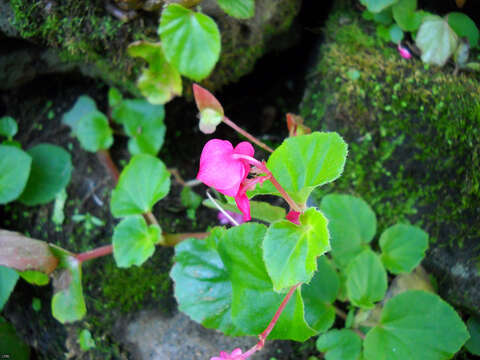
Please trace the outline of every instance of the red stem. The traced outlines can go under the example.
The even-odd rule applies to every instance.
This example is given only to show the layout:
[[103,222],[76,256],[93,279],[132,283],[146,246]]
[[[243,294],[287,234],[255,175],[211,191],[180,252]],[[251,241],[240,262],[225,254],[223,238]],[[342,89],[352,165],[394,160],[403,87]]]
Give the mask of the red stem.
[[115,184],[118,183],[119,176],[119,172],[118,169],[112,159],[109,151],[107,150],[98,150],[96,154],[101,163],[102,163],[109,173],[113,180],[114,180]]
[[105,256],[111,254],[113,251],[113,246],[111,245],[107,245],[76,255],[76,259],[81,262]]
[[228,118],[224,116],[223,118],[223,122],[248,139],[262,148],[269,152],[273,152],[273,149],[272,149],[252,135],[247,132],[238,126],[232,121]]

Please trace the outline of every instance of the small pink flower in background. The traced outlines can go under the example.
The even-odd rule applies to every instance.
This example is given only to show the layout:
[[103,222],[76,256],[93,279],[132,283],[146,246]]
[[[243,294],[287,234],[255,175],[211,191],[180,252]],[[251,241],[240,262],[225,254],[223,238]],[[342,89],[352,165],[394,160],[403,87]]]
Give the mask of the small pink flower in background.
[[[235,226],[236,224],[231,222],[222,212],[218,212],[218,213],[217,217],[221,225],[224,225],[230,223],[230,224]],[[238,224],[242,224],[244,222],[242,214],[235,213],[227,210],[226,211]]]
[[299,217],[301,213],[292,210],[286,215],[286,219],[290,221],[295,224],[300,225],[299,218]]
[[233,350],[231,354],[226,353],[228,352],[221,351],[220,353],[220,357],[213,357],[209,360],[243,360],[242,351],[240,348],[237,348]]
[[405,59],[410,59],[412,56],[409,50],[405,47],[404,47],[399,43],[397,48],[399,52],[400,55]]

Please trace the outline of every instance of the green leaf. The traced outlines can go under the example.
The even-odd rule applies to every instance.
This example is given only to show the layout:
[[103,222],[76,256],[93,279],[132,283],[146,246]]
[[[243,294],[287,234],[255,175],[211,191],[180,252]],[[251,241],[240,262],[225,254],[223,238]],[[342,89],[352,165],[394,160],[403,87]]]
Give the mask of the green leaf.
[[71,161],[71,157],[69,153],[59,146],[48,144],[39,144],[26,151],[31,157],[32,161],[31,166],[31,170],[27,184],[24,191],[20,196],[19,201],[26,205],[32,206],[47,203],[55,199],[56,195],[66,187],[70,181],[72,171],[73,167]]
[[[251,213],[252,218],[270,223],[281,220],[285,219],[286,214],[285,209],[277,206],[272,205],[266,202],[260,201],[250,201]],[[224,203],[217,201],[226,210],[240,214],[241,212],[236,205],[228,203]],[[211,200],[208,199],[203,201],[203,205],[213,209],[217,209]]]
[[141,99],[125,100],[112,111],[112,116],[115,121],[124,125],[125,132],[131,137],[128,144],[129,151],[133,155],[144,153],[156,156],[158,152],[163,144],[166,128],[164,124],[165,111],[163,105],[153,105],[146,101]]
[[64,114],[62,119],[62,123],[69,126],[73,129],[74,131],[76,127],[79,120],[84,116],[92,113],[98,111],[94,100],[88,96],[82,94],[77,100],[71,110]]
[[326,353],[325,358],[327,360],[357,360],[361,357],[362,343],[360,337],[351,330],[346,329],[338,330],[334,329],[320,336],[317,340],[316,345],[318,350]]
[[393,17],[401,29],[408,32],[412,32],[417,30],[420,26],[422,22],[423,17],[421,13],[416,11],[417,7],[417,0],[399,0],[392,8]]
[[472,317],[470,317],[467,322],[467,325],[470,336],[470,339],[466,342],[465,346],[467,350],[471,353],[475,355],[480,355],[480,323],[479,319]]
[[20,277],[29,283],[35,285],[39,286],[43,286],[48,284],[50,280],[48,276],[48,275],[39,271],[31,270],[25,270],[27,271],[19,272]]
[[137,85],[140,91],[147,99],[151,104],[165,104],[174,97],[182,94],[182,81],[179,72],[172,66],[166,60],[160,43],[151,43],[144,41],[138,41],[129,45],[127,51],[130,56],[135,57],[140,57],[146,60],[149,64],[149,68],[143,68],[140,76],[137,81]]
[[[311,192],[317,187],[333,181],[340,176],[343,171],[347,153],[347,145],[337,133],[315,132],[311,134],[287,138],[271,155],[267,163],[267,168],[272,172],[276,179],[293,199],[300,204],[305,204]],[[265,181],[262,186],[257,186],[257,189],[249,194],[279,194],[270,181]]]
[[300,282],[309,282],[317,268],[317,258],[330,249],[328,228],[327,227],[327,220],[321,212],[313,208],[309,208],[305,213],[301,214],[299,220],[301,225],[297,225],[287,220],[284,220],[273,223],[268,229],[263,242],[263,256],[268,273],[272,280],[275,291],[281,291],[294,285]]
[[389,33],[390,39],[393,43],[398,44],[401,42],[404,36],[404,34],[402,30],[398,25],[394,24],[389,28]]
[[60,249],[50,246],[53,253],[60,259],[59,270],[54,273],[55,277],[53,282],[54,288],[54,293],[51,305],[53,317],[63,324],[80,320],[86,315],[86,307],[83,295],[81,280],[81,263],[75,257]]
[[479,30],[474,21],[470,17],[465,14],[457,12],[452,12],[446,15],[446,17],[449,25],[457,35],[461,38],[466,37],[469,41],[470,47],[474,48],[478,46],[479,34]]
[[31,158],[27,153],[20,149],[12,146],[0,145],[0,204],[5,204],[18,198],[21,194],[26,186],[30,171],[31,163]]
[[458,44],[458,37],[448,24],[446,20],[438,16],[429,15],[425,17],[416,37],[416,45],[422,52],[422,61],[426,63],[441,66],[443,66],[454,52]]
[[79,334],[77,340],[78,344],[79,344],[82,351],[87,351],[93,348],[95,348],[95,342],[92,337],[90,331],[87,329],[83,329]]
[[0,311],[2,310],[15,286],[19,277],[18,273],[13,269],[2,266],[0,266]]
[[375,235],[377,223],[375,213],[363,199],[348,195],[335,194],[331,194],[324,197],[321,202],[320,208],[329,221],[328,226],[330,232],[332,252],[335,261],[341,268],[345,268],[362,250],[369,248],[369,244]]
[[10,139],[14,137],[18,131],[18,126],[16,122],[13,118],[8,116],[5,116],[0,118],[0,136],[4,136]]
[[419,228],[414,226],[403,224],[397,224],[383,231],[379,242],[382,252],[381,259],[385,267],[391,272],[395,274],[406,273],[411,272],[421,261],[425,255],[425,252],[428,247],[428,234]]
[[110,108],[113,108],[121,104],[123,100],[123,96],[122,95],[118,89],[114,87],[111,87],[108,92],[108,103]]
[[370,19],[374,21],[377,23],[387,26],[393,23],[392,11],[392,7],[389,7],[385,9],[378,13],[371,13],[372,19]]
[[113,141],[112,131],[109,126],[107,117],[99,111],[93,111],[84,115],[77,121],[73,130],[74,135],[77,137],[80,143],[81,147],[87,151],[94,152],[104,149],[108,149],[112,145]]
[[196,210],[202,203],[202,197],[195,192],[192,188],[188,186],[184,186],[181,192],[180,196],[182,205],[183,205],[187,208]]
[[222,9],[224,11],[229,15],[236,18],[241,19],[247,19],[253,17],[255,13],[255,0],[244,0],[240,1],[236,0],[217,0],[218,4]]
[[177,4],[170,4],[163,10],[158,31],[161,38],[164,53],[168,61],[183,75],[197,81],[202,80],[210,74],[219,58],[221,45],[220,38],[220,32],[215,22],[209,17],[203,14],[194,12]]
[[[30,359],[30,348],[25,344],[23,340],[19,338],[14,327],[4,319],[0,316],[0,354],[3,358],[8,359],[17,360],[26,360]],[[4,358],[3,355],[8,356]]]
[[150,212],[155,203],[160,200],[168,194],[170,187],[170,174],[162,161],[152,156],[144,154],[140,154],[134,156],[123,170],[120,176],[117,186],[112,192],[111,205],[112,214],[116,217],[120,217],[132,215],[140,215],[144,213]]
[[367,7],[367,8],[370,12],[377,13],[396,3],[399,0],[360,0],[360,1],[363,5]]
[[317,271],[313,277],[309,284],[303,284],[301,290],[302,297],[304,301],[305,311],[305,317],[309,326],[321,333],[326,331],[333,325],[335,318],[335,309],[331,304],[335,301],[339,290],[340,282],[338,275],[336,271],[329,261],[326,256],[322,256],[317,259]]
[[183,241],[175,247],[175,264],[169,274],[175,283],[174,291],[180,310],[197,322],[208,328],[217,329],[228,335],[237,336],[246,334],[233,324],[231,317],[232,287],[227,271],[217,251],[218,244],[225,232],[223,228],[215,227],[207,239],[188,239]]
[[113,237],[113,252],[114,258],[118,267],[125,268],[134,265],[140,266],[149,258],[153,255],[155,248],[155,243],[161,239],[161,230],[159,226],[155,225],[147,226],[145,219],[140,216],[132,216],[124,219],[115,227]]
[[347,275],[346,286],[348,297],[353,304],[359,307],[369,309],[373,307],[375,302],[382,300],[385,295],[387,288],[387,274],[378,256],[372,251],[367,249],[355,257],[347,269]]
[[[266,270],[262,257],[261,243],[266,231],[266,226],[256,223],[247,223],[229,229],[222,238],[218,249],[222,260],[230,276],[233,291],[232,298],[232,322],[247,334],[252,335],[258,335],[267,327],[286,294],[279,294],[273,291],[273,285]],[[268,339],[290,339],[298,341],[304,341],[316,333],[309,327],[305,320],[304,315],[303,301],[299,289],[297,289],[286,306]],[[254,306],[245,306],[247,300],[254,301]]]
[[388,301],[382,311],[380,323],[368,332],[364,341],[364,354],[366,359],[413,360],[440,360],[449,359],[458,351],[468,338],[468,333],[466,327],[452,307],[435,294],[418,291],[408,291],[394,297]]

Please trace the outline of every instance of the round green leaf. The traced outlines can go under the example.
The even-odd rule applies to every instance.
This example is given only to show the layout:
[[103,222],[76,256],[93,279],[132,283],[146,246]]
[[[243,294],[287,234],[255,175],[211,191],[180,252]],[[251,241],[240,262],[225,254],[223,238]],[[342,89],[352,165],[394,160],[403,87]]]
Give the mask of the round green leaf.
[[26,187],[19,199],[22,203],[30,206],[47,203],[55,199],[56,195],[66,187],[70,181],[72,169],[71,157],[69,153],[59,146],[48,144],[40,144],[33,147],[27,151],[32,159],[31,170]]
[[416,44],[422,53],[421,57],[423,62],[440,66],[443,66],[454,52],[458,44],[458,37],[450,27],[446,20],[438,16],[430,15],[425,17],[416,37]]
[[[233,291],[232,298],[232,322],[247,334],[252,335],[258,335],[267,327],[286,294],[280,294],[273,291],[273,285],[268,275],[263,261],[261,244],[266,231],[266,226],[256,223],[247,223],[229,229],[220,242],[218,249],[222,260],[230,276]],[[299,289],[297,289],[286,306],[268,339],[290,339],[298,341],[304,341],[316,333],[305,321],[303,302]],[[251,299],[255,306],[244,306]]]
[[5,204],[18,198],[23,191],[27,182],[29,176],[31,164],[31,158],[27,153],[20,149],[12,146],[0,145],[0,204]]
[[396,3],[399,0],[360,0],[360,1],[363,5],[367,7],[367,8],[370,12],[377,13]]
[[361,251],[368,247],[376,232],[376,225],[377,223],[375,213],[363,199],[348,195],[335,194],[331,194],[324,197],[321,202],[320,208],[329,221],[328,228],[330,232],[332,252],[335,261],[341,268],[345,268]]
[[80,119],[84,116],[91,113],[98,111],[94,100],[88,96],[82,94],[77,100],[72,108],[68,112],[64,114],[62,119],[62,123],[69,126],[74,130],[75,130],[77,124]]
[[155,244],[161,237],[161,229],[156,225],[147,226],[145,219],[140,216],[132,216],[123,220],[115,227],[113,237],[113,252],[114,258],[118,267],[125,268],[134,265],[140,266],[149,258],[153,255],[155,248]]
[[417,30],[420,27],[423,17],[421,13],[416,11],[417,7],[417,0],[400,0],[395,4],[393,5],[392,10],[393,16],[396,22],[401,29],[408,32],[412,32]]
[[300,282],[309,282],[317,268],[317,257],[323,254],[330,249],[328,228],[327,227],[327,220],[321,212],[313,208],[309,208],[305,213],[301,214],[299,220],[302,225],[297,225],[287,220],[284,220],[273,223],[268,229],[263,242],[263,256],[268,273],[273,283],[275,291],[280,291],[290,287]]
[[229,15],[236,18],[243,19],[247,19],[253,17],[255,12],[255,0],[244,0],[240,1],[236,0],[217,0],[219,6]]
[[338,274],[326,256],[322,256],[317,259],[317,271],[310,282],[302,285],[301,292],[305,308],[305,317],[307,322],[312,328],[321,333],[326,331],[333,325],[335,318],[335,309],[331,304],[335,301],[339,290],[340,282]]
[[[311,192],[317,187],[333,181],[340,176],[343,171],[347,153],[347,145],[337,133],[314,132],[308,135],[304,135],[287,138],[271,155],[267,163],[267,167],[273,174],[277,180],[291,197],[300,204],[305,204]],[[279,194],[271,182],[267,181],[249,194]]]
[[129,151],[134,155],[141,153],[149,154],[155,157],[163,144],[166,128],[164,124],[165,111],[163,105],[154,105],[142,99],[136,99],[134,100],[125,100],[112,111],[112,116],[115,121],[124,125],[125,131],[130,138],[128,145]]
[[2,266],[0,266],[0,311],[2,310],[15,286],[19,277],[18,273],[13,269]]
[[39,286],[43,286],[48,284],[50,279],[49,278],[46,274],[39,271],[31,270],[25,270],[27,271],[19,272],[20,277],[29,283],[35,285]]
[[425,255],[425,252],[428,247],[428,234],[419,228],[414,226],[403,224],[397,224],[385,230],[382,234],[379,242],[382,252],[381,259],[385,267],[394,274],[407,273],[411,272],[421,261]]
[[470,339],[466,342],[465,346],[467,350],[471,353],[475,355],[480,355],[480,320],[476,318],[472,317],[470,317],[467,322],[468,330],[470,335]]
[[222,228],[213,228],[210,236],[204,240],[194,239],[188,239],[183,241],[175,247],[175,264],[169,274],[175,283],[174,291],[180,310],[185,313],[191,318],[206,327],[217,329],[228,335],[235,336],[246,335],[233,324],[231,317],[232,287],[229,276],[217,251],[218,243],[226,231]]
[[145,213],[150,212],[155,203],[159,201],[168,194],[170,187],[170,175],[162,161],[152,156],[144,154],[140,154],[134,156],[121,173],[118,184],[112,193],[111,204],[111,208],[112,214],[116,217],[120,217],[132,215],[139,215]]
[[92,337],[90,331],[87,329],[83,329],[79,334],[77,340],[78,344],[79,344],[82,351],[87,351],[93,348],[95,348],[95,342]]
[[457,12],[453,12],[446,15],[448,24],[455,32],[460,38],[464,37],[468,38],[471,47],[473,48],[478,46],[479,34],[479,30],[476,25],[474,21],[468,16],[462,13]]
[[370,13],[372,17],[371,21],[372,20],[375,21],[375,22],[386,26],[391,25],[393,21],[392,12],[392,7],[389,7],[385,9],[378,13]]
[[372,251],[367,249],[355,257],[347,269],[347,274],[346,287],[348,297],[353,304],[359,307],[368,309],[374,307],[374,303],[383,299],[387,289],[387,274],[378,256]]
[[107,149],[112,145],[113,141],[112,131],[109,126],[107,117],[102,113],[98,111],[94,111],[86,114],[79,119],[75,125],[74,129],[74,133],[77,137],[83,149],[87,151],[94,152],[103,149]]
[[334,329],[320,336],[317,340],[316,345],[318,350],[325,353],[325,360],[357,360],[361,354],[362,346],[362,341],[359,336],[352,331],[347,329],[338,330]]
[[177,4],[170,4],[163,10],[158,31],[161,38],[164,53],[168,61],[183,75],[197,81],[202,80],[210,74],[219,58],[221,45],[220,38],[220,33],[216,24],[211,18],[203,14],[194,12]]
[[14,327],[4,319],[0,316],[0,355],[5,359],[26,360],[30,359],[30,350],[28,346],[19,338]]
[[0,136],[4,136],[10,139],[18,132],[18,126],[16,122],[12,117],[6,116],[0,118]]
[[389,28],[389,33],[390,39],[393,43],[398,44],[401,42],[404,36],[404,34],[402,30],[398,25],[394,24]]
[[407,291],[396,296],[389,300],[382,311],[380,323],[368,332],[364,341],[364,353],[366,359],[413,360],[444,360],[449,359],[458,351],[468,338],[468,333],[464,324],[452,307],[435,294],[419,291]]

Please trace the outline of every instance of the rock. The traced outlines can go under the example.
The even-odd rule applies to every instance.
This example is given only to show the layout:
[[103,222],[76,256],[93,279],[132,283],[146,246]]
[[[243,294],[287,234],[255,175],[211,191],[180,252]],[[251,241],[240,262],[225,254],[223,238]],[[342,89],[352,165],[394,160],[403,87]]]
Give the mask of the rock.
[[395,45],[381,42],[376,35],[375,25],[364,19],[344,1],[338,3],[335,11],[327,21],[324,40],[307,78],[307,86],[301,107],[301,114],[312,129],[338,131],[349,143],[349,154],[343,176],[314,194],[318,203],[322,196],[331,191],[352,193],[362,197],[374,208],[378,220],[377,235],[396,222],[410,222],[422,228],[430,234],[430,247],[423,266],[437,278],[439,294],[456,306],[475,314],[480,314],[480,276],[478,267],[480,234],[478,224],[480,220],[480,105],[478,101],[480,86],[478,75],[467,73],[452,76],[453,68],[448,65],[443,68],[425,66],[418,57],[406,60],[399,55]]

